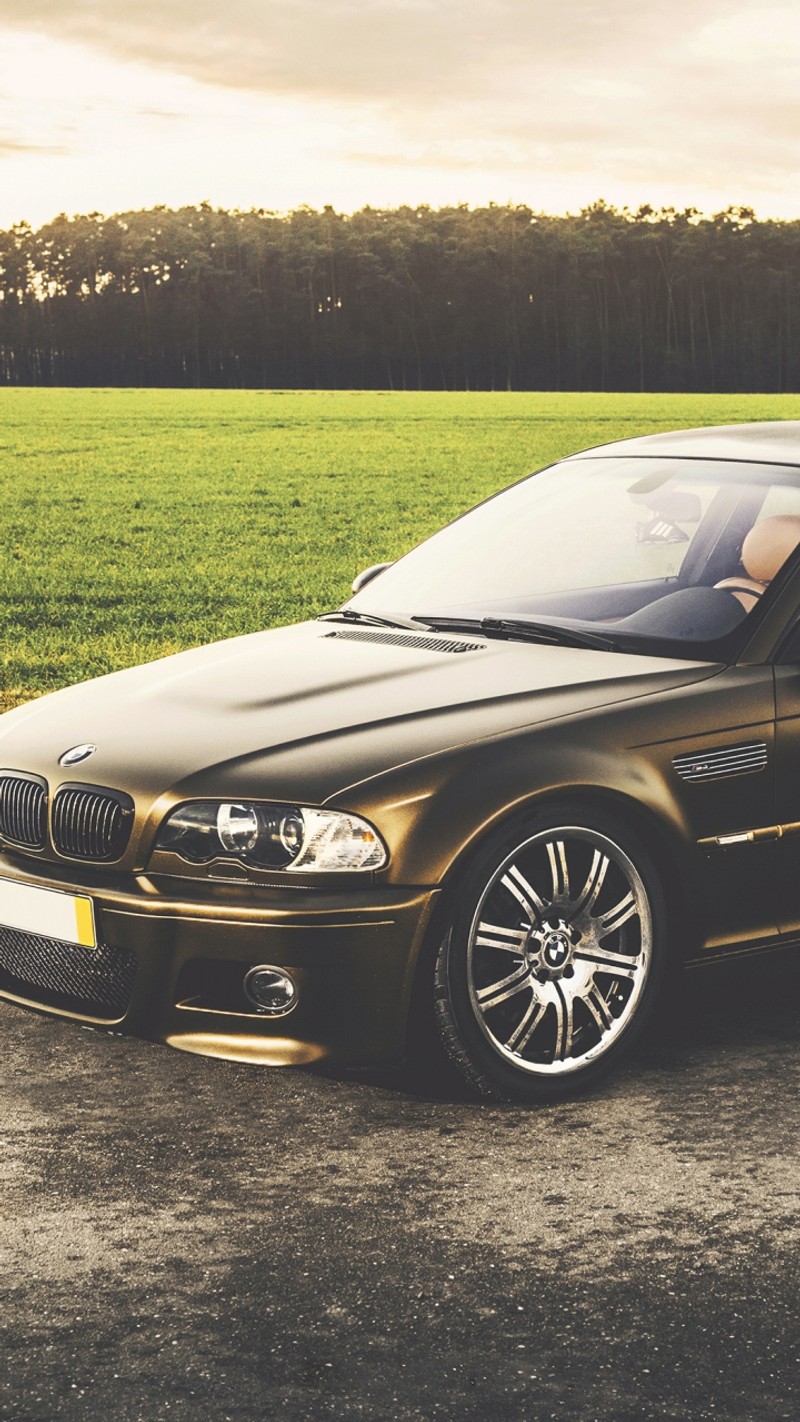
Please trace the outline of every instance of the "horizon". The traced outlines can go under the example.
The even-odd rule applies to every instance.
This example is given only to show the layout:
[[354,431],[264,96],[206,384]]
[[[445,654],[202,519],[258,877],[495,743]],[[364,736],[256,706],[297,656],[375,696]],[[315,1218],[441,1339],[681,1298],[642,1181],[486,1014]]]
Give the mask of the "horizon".
[[659,208],[645,201],[638,209],[618,207],[598,196],[581,209],[558,212],[534,208],[525,201],[454,202],[450,203],[404,202],[382,205],[366,202],[356,208],[344,209],[327,202],[316,207],[305,203],[284,210],[259,206],[224,206],[205,198],[176,205],[161,203],[112,211],[92,210],[54,213],[36,224],[23,217],[4,225],[0,222],[0,230],[8,232],[25,226],[35,233],[59,221],[74,222],[92,221],[113,222],[137,214],[164,212],[175,214],[184,211],[209,211],[230,216],[259,216],[282,221],[300,212],[318,215],[331,212],[334,217],[348,219],[364,213],[394,213],[402,211],[437,213],[447,211],[530,211],[533,220],[570,220],[599,211],[628,220],[656,223],[667,218],[686,219],[691,226],[729,216],[740,218],[742,225],[774,223],[786,225],[800,221],[800,201],[795,213],[781,217],[757,212],[750,203],[735,202],[717,211],[675,207],[672,203]]

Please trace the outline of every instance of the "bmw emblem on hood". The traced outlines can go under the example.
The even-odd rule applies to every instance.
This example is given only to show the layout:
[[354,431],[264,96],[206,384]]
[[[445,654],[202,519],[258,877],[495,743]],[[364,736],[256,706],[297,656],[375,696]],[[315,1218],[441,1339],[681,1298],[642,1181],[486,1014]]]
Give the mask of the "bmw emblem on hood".
[[73,766],[89,758],[97,749],[96,745],[90,744],[82,744],[69,749],[62,754],[59,759],[59,765],[64,766]]

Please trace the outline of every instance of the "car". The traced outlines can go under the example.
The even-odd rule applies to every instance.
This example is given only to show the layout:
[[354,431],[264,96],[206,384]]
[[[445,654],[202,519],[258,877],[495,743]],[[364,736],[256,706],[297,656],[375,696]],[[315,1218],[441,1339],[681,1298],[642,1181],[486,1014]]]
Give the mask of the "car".
[[396,561],[366,569],[347,604],[314,620],[198,648],[47,695],[0,717],[0,996],[23,1006],[202,1054],[262,1064],[389,1064],[434,1044],[473,1089],[504,1100],[541,1103],[590,1086],[632,1050],[659,1008],[692,991],[682,965],[800,941],[800,423],[779,422],[652,434],[577,453],[493,496]]

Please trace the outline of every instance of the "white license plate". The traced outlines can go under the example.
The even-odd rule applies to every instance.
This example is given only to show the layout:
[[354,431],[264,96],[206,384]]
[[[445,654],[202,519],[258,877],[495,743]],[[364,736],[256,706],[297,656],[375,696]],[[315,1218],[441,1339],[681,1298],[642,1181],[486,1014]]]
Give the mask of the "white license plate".
[[95,928],[93,902],[89,898],[0,878],[0,925],[88,948],[95,948],[97,943]]

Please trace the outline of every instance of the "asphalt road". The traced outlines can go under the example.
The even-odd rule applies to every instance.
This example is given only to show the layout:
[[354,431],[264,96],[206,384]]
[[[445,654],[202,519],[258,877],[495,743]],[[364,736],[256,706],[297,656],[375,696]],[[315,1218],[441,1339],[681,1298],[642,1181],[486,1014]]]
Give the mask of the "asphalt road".
[[0,1417],[18,1422],[59,1418],[157,1422],[161,1419],[338,1419],[497,1419],[638,1422],[667,1419],[766,1422],[800,1415],[799,1121],[800,955],[701,970],[686,980],[690,1006],[682,1023],[653,1038],[624,1072],[590,1098],[534,1110],[474,1103],[454,1090],[419,1093],[408,1078],[257,1069],[204,1060],[134,1041],[101,1035],[1,1005],[3,1131],[0,1149]]

